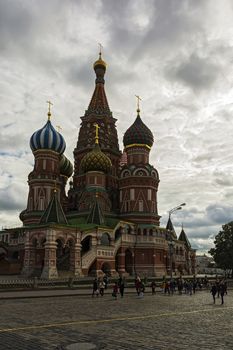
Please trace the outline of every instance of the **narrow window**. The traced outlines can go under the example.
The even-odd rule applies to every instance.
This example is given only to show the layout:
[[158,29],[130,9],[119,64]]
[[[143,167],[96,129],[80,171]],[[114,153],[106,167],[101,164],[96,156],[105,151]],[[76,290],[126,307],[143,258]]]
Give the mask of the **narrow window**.
[[151,189],[148,189],[148,200],[151,200],[152,194],[152,193]]
[[130,200],[135,200],[135,190],[134,189],[130,189]]
[[143,210],[143,200],[139,200],[139,212],[142,212]]

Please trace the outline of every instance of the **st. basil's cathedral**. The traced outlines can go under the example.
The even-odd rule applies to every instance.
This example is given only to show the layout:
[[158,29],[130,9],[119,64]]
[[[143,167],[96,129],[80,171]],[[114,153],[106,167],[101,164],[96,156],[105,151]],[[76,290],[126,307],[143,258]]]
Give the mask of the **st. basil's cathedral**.
[[103,274],[128,276],[133,275],[161,276],[173,274],[195,274],[195,251],[191,246],[183,227],[178,238],[169,216],[166,228],[160,227],[160,218],[157,207],[157,194],[159,182],[159,173],[149,161],[150,151],[154,142],[153,134],[141,119],[139,105],[135,121],[126,131],[123,138],[123,154],[119,147],[116,122],[109,107],[105,91],[105,80],[106,64],[99,53],[99,59],[93,64],[96,76],[94,93],[87,109],[82,117],[77,143],[74,152],[74,166],[65,155],[66,143],[60,132],[56,130],[52,124],[50,105],[46,124],[31,136],[30,145],[34,158],[34,167],[28,176],[28,197],[26,209],[20,213],[22,227],[4,230],[0,233],[1,243],[1,259],[5,259],[9,274],[17,265],[21,274],[25,276],[37,276],[50,279],[67,274],[75,276],[99,276]]

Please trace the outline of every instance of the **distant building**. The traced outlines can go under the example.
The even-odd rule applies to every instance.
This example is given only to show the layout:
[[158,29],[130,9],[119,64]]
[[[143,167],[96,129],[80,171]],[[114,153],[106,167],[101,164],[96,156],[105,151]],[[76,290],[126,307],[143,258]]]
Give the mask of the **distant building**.
[[215,263],[213,257],[208,256],[204,254],[205,255],[196,255],[196,268],[197,274],[224,274],[224,271],[221,269],[217,268]]
[[[7,251],[4,259],[12,260],[14,256],[22,267],[21,273],[26,276],[37,275],[46,278],[54,278],[66,271],[74,275],[100,275],[106,273],[112,275],[132,275],[137,274],[158,276],[169,275],[172,269],[175,274],[195,274],[195,251],[191,246],[183,228],[178,239],[170,220],[166,228],[160,227],[160,218],[157,207],[157,193],[160,180],[157,169],[150,164],[149,155],[154,142],[152,131],[142,121],[138,104],[136,119],[123,136],[124,149],[123,154],[119,148],[116,124],[116,119],[112,116],[104,89],[106,65],[100,54],[99,59],[93,64],[96,75],[96,84],[89,106],[82,117],[77,144],[74,150],[74,167],[64,154],[66,146],[64,138],[52,125],[50,107],[47,122],[41,129],[34,132],[29,141],[35,160],[33,169],[28,176],[29,193],[26,209],[19,214],[24,226],[18,228],[4,230],[1,234],[2,240],[1,247]],[[68,193],[64,189],[71,176]]]

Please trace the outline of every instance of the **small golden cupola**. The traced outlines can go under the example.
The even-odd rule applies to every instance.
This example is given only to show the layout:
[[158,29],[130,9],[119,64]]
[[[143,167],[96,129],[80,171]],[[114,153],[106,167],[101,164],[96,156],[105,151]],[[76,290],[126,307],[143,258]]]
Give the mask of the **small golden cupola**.
[[93,67],[95,71],[97,67],[102,68],[105,70],[106,70],[107,65],[105,61],[102,58],[102,46],[103,45],[99,44],[100,47],[99,56],[98,60],[94,62]]
[[95,71],[96,75],[96,83],[103,83],[104,85],[104,77],[106,70],[107,65],[105,61],[102,58],[102,45],[100,44],[99,43],[100,47],[99,56],[98,60],[94,62],[93,67]]
[[80,164],[81,170],[85,173],[91,171],[100,171],[106,173],[107,173],[111,170],[112,164],[110,158],[100,150],[99,141],[98,131],[99,127],[97,123],[94,124],[94,125],[96,129],[95,139],[95,143],[94,148],[83,157]]

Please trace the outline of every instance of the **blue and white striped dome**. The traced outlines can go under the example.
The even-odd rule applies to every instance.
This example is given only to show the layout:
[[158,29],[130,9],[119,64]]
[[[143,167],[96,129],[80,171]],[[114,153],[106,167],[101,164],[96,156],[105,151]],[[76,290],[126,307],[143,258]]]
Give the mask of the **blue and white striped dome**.
[[49,119],[44,126],[44,127],[36,131],[31,137],[30,142],[30,146],[33,152],[40,149],[49,149],[61,154],[65,151],[66,145],[65,141],[62,135],[57,131],[55,129],[52,125]]

